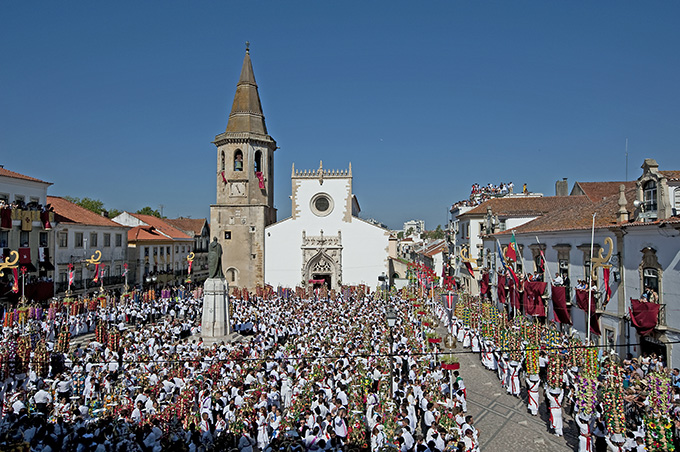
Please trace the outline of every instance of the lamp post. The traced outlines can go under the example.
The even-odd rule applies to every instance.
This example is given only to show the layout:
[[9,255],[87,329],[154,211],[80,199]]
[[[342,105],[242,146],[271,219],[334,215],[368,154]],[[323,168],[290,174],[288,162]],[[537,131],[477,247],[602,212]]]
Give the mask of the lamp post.
[[386,318],[387,322],[390,332],[390,343],[389,354],[390,362],[389,360],[390,371],[390,375],[389,390],[390,398],[393,398],[393,340],[392,329],[396,324],[397,317],[392,307],[388,307],[386,311]]

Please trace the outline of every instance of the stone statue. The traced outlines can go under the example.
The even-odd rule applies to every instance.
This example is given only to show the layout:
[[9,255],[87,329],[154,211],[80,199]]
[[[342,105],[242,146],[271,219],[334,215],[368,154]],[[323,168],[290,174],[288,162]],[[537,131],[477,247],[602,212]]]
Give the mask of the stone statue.
[[222,256],[222,248],[215,236],[209,246],[208,259],[208,272],[209,270],[208,278],[213,278],[224,279],[221,260]]

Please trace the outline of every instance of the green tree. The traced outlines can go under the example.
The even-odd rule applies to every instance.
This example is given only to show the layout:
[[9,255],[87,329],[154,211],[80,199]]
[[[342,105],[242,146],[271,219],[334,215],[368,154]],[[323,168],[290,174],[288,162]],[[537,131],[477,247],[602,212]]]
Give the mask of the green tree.
[[157,210],[155,210],[148,206],[146,206],[136,212],[137,214],[150,215],[154,216],[158,218],[162,218],[160,212]]
[[404,234],[403,231],[400,231],[399,233],[398,231],[397,238],[400,240],[404,238]]
[[86,197],[82,198],[66,196],[64,198],[71,202],[80,206],[95,213],[100,214],[104,211],[104,204],[102,201],[93,199]]

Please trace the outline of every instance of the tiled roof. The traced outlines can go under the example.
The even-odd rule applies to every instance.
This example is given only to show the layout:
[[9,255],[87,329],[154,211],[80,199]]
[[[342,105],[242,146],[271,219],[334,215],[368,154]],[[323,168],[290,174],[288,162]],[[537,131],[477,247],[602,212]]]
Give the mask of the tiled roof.
[[618,195],[620,185],[623,184],[627,190],[635,187],[637,182],[633,181],[621,182],[611,181],[609,182],[576,182],[572,194],[576,190],[577,186],[580,187],[581,191],[593,202],[598,202],[606,197],[614,195]]
[[35,178],[18,173],[8,170],[4,168],[0,168],[0,176],[4,176],[13,178],[20,179],[52,185],[52,183],[48,182]]
[[[590,203],[579,205],[575,205],[556,210],[537,218],[514,229],[517,234],[588,229],[592,228],[593,213],[596,213],[595,220],[595,228],[604,228],[616,225],[617,221],[618,202],[619,194],[607,197],[598,203]],[[632,200],[635,200],[635,187],[628,189],[625,193],[627,203],[626,207],[629,213],[633,211]],[[510,231],[504,231],[502,234],[510,233]]]
[[487,207],[490,207],[494,215],[505,216],[533,216],[542,215],[548,212],[571,206],[592,204],[586,196],[564,196],[542,197],[507,197],[489,199],[473,209],[465,213],[458,216],[458,218],[479,215],[485,215],[487,211]]
[[187,232],[191,231],[196,235],[200,236],[203,228],[207,221],[206,219],[176,218],[178,219],[165,219],[166,222],[180,230]]
[[55,223],[76,224],[111,227],[124,228],[128,227],[119,224],[108,218],[86,209],[71,202],[62,197],[52,196],[47,196],[47,203],[53,207],[55,214]]
[[143,222],[159,231],[161,234],[173,239],[177,239],[181,240],[186,239],[192,239],[189,235],[170,224],[164,220],[151,215],[145,215],[134,213],[129,214],[137,218]]
[[168,237],[160,232],[159,230],[152,226],[138,226],[133,228],[128,231],[128,242],[131,243],[139,241],[170,241],[174,239]]
[[658,171],[662,174],[669,180],[672,181],[679,181],[680,179],[680,171],[674,170],[670,170],[668,171]]
[[435,245],[433,246],[428,246],[423,252],[423,254],[429,257],[431,257],[444,251],[447,247],[446,242],[442,240],[440,243],[433,244]]

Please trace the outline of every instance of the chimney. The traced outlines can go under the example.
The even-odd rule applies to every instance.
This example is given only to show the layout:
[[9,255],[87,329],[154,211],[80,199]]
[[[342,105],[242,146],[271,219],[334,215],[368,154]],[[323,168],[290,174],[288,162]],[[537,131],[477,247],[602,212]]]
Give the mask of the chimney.
[[561,180],[556,181],[555,186],[555,195],[558,196],[568,196],[568,183],[567,178],[564,178]]
[[621,184],[619,188],[619,199],[618,201],[619,209],[617,213],[617,223],[623,223],[628,222],[629,218],[629,214],[626,208],[627,202],[625,195],[625,185]]

